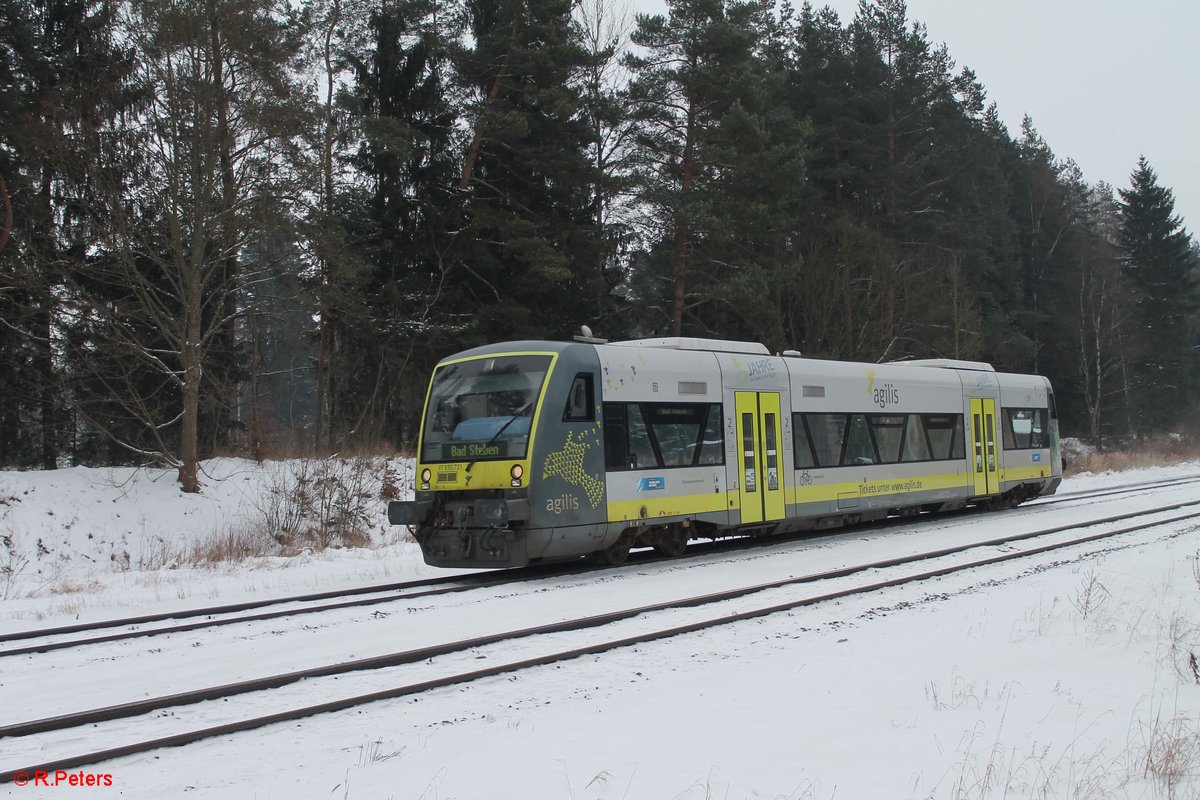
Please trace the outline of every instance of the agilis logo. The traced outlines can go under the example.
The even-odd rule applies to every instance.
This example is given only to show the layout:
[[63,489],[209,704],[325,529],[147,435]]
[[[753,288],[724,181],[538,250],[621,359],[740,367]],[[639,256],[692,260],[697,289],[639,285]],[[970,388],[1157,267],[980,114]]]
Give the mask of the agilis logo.
[[890,405],[897,405],[901,402],[899,388],[891,382],[876,386],[876,375],[874,370],[867,369],[868,385],[867,390],[873,401],[880,409],[884,409]]

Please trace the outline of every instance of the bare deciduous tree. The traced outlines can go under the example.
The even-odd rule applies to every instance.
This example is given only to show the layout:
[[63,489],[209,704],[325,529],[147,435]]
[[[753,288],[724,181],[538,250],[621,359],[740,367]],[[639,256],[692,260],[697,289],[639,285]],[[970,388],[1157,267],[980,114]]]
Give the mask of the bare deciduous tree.
[[289,111],[292,92],[280,51],[289,47],[282,8],[233,0],[148,0],[132,3],[128,32],[141,55],[139,80],[153,88],[132,131],[127,168],[106,190],[112,223],[101,238],[106,257],[97,260],[86,277],[93,290],[80,289],[74,318],[98,331],[88,346],[103,348],[103,357],[74,359],[89,380],[107,388],[125,423],[120,432],[97,415],[92,422],[129,449],[177,466],[183,491],[198,492],[199,423],[205,397],[236,398],[236,387],[219,383],[231,380],[236,317],[245,313],[260,275],[244,267],[239,256],[248,243],[264,235],[275,199],[281,196],[281,156],[296,125]]

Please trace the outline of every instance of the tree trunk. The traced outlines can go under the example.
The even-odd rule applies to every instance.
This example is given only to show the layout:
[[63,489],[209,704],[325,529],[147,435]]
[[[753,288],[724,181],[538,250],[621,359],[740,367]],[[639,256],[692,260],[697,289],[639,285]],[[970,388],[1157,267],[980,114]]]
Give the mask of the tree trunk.
[[198,421],[199,399],[199,381],[191,378],[193,370],[189,368],[183,391],[183,413],[181,419],[180,446],[180,457],[181,463],[178,469],[178,477],[182,490],[187,493],[199,493],[200,489],[198,478]]
[[6,185],[1,175],[0,177],[0,200],[3,204],[3,221],[0,227],[0,251],[3,251],[8,241],[13,225],[13,210],[10,197],[7,191]]
[[696,124],[696,98],[689,96],[685,146],[681,166],[681,203],[676,211],[674,248],[675,264],[672,309],[670,321],[670,336],[680,336],[682,329],[682,319],[686,298],[686,286],[690,270],[690,235],[689,222],[686,218],[695,176],[694,135]]
[[[463,191],[469,187],[473,176],[474,166],[482,147],[483,137],[481,123],[477,119],[472,141],[468,150],[458,188]],[[486,104],[492,103],[498,95],[504,78],[507,74],[510,59],[512,54],[511,49],[505,57],[494,79],[489,91]],[[517,29],[519,18],[513,20],[512,29],[512,45],[515,50]]]
[[[323,113],[322,184],[322,224],[328,236],[329,227],[326,223],[335,218],[333,153],[336,135],[332,111],[336,86],[336,73],[332,40],[341,17],[341,0],[334,0],[324,41],[324,60],[326,83],[326,95]],[[315,374],[316,385],[313,452],[320,452],[323,447],[326,427],[326,405],[329,353],[329,312],[328,295],[332,290],[333,281],[332,266],[326,256],[320,261],[323,277],[319,290],[321,294],[318,299],[318,329]]]
[[181,284],[183,304],[183,334],[180,346],[180,366],[183,373],[182,396],[182,411],[180,421],[180,454],[179,481],[184,492],[198,493],[200,489],[198,478],[198,437],[201,385],[203,378],[203,350],[202,346],[204,283],[203,278],[203,256],[200,247],[194,245],[190,263],[182,264]]
[[58,393],[54,390],[52,345],[54,334],[54,311],[53,274],[59,267],[55,238],[52,199],[52,176],[49,166],[43,166],[41,184],[38,197],[39,215],[36,248],[41,263],[34,267],[38,272],[33,281],[34,295],[37,299],[35,328],[39,341],[35,341],[33,372],[36,377],[40,413],[41,459],[43,470],[57,469],[57,407]]
[[[222,320],[216,340],[221,343],[218,349],[221,359],[215,382],[210,381],[209,394],[217,399],[213,413],[213,428],[212,437],[214,446],[227,445],[231,434],[241,417],[238,401],[237,332],[234,321],[238,314],[240,267],[237,244],[240,235],[238,214],[239,196],[233,164],[234,137],[229,123],[231,95],[225,84],[225,42],[222,37],[222,19],[215,15],[210,21],[210,42],[213,65],[213,89],[216,95],[217,124],[216,129],[216,145],[218,149],[222,202],[218,237],[220,246],[227,255],[222,260],[220,284],[225,292],[222,306],[219,311]],[[218,366],[210,357],[209,368]]]

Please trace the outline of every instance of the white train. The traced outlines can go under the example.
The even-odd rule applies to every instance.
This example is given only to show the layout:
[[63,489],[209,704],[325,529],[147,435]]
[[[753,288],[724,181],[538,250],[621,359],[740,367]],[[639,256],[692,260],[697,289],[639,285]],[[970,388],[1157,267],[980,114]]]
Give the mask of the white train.
[[762,344],[687,338],[663,338],[611,343],[578,336],[574,342],[527,341],[488,345],[440,361],[431,379],[419,441],[416,500],[389,505],[391,523],[412,525],[427,562],[438,566],[503,567],[590,555],[610,564],[622,563],[632,547],[651,546],[671,556],[682,552],[690,538],[774,533],[835,526],[892,515],[955,509],[972,504],[998,509],[1055,491],[1062,477],[1053,388],[1042,376],[998,373],[986,363],[942,360],[867,364],[808,359],[790,351],[774,356]]

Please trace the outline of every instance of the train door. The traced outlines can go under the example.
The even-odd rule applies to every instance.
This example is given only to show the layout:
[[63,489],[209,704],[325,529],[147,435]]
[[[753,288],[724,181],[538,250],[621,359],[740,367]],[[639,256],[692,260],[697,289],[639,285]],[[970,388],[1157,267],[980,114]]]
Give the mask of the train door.
[[995,494],[999,490],[996,439],[995,399],[987,398],[971,398],[971,408],[970,430],[972,435],[974,490],[976,496]]
[[783,476],[783,458],[780,393],[772,392],[735,392],[736,427],[739,444],[738,455],[741,523],[748,524],[783,519],[785,511]]

